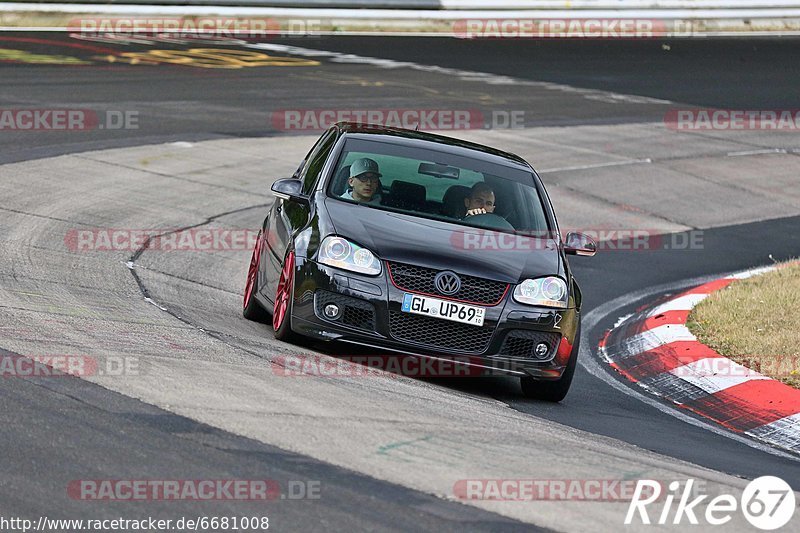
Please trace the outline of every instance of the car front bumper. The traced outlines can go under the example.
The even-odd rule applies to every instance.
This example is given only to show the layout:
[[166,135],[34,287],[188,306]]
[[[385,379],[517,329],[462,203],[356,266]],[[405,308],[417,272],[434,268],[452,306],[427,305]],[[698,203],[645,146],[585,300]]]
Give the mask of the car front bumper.
[[[513,301],[510,289],[496,306],[486,306],[484,325],[479,327],[436,318],[413,315],[401,311],[402,299],[407,292],[396,287],[391,280],[385,265],[379,276],[367,276],[326,266],[307,259],[297,259],[291,329],[304,336],[327,341],[336,340],[366,347],[377,354],[391,352],[430,358],[455,360],[481,370],[481,375],[508,374],[534,377],[538,379],[551,380],[560,378],[566,367],[576,341],[580,316],[576,308],[556,309],[523,305]],[[548,344],[549,350],[545,357],[537,359],[529,348],[541,342]],[[334,319],[326,318],[323,312],[325,306],[334,303],[342,312]]]

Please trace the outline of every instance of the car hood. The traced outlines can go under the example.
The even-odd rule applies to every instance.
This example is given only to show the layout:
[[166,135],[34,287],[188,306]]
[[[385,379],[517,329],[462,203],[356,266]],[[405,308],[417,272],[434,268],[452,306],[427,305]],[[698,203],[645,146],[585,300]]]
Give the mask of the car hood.
[[330,199],[326,199],[325,205],[337,234],[370,249],[382,259],[425,266],[439,270],[449,269],[465,274],[511,283],[516,283],[523,279],[549,275],[564,275],[556,241],[552,239],[536,239],[505,233],[479,229],[387,211]]

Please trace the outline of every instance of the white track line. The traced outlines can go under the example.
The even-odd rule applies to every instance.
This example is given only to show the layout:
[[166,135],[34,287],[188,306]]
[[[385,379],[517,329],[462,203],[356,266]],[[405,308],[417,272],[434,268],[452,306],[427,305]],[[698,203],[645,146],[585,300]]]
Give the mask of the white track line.
[[635,95],[624,94],[607,91],[574,87],[569,85],[521,79],[511,76],[432,65],[367,56],[272,43],[258,43],[245,46],[251,49],[266,50],[305,57],[324,58],[334,63],[351,64],[363,64],[390,70],[404,68],[447,76],[451,76],[467,82],[480,82],[492,85],[508,85],[536,87],[566,93],[576,94],[586,99],[608,103],[621,104],[654,104],[665,105],[674,103],[670,101]]
[[648,164],[653,162],[650,158],[646,158],[642,159],[626,160],[625,161],[601,163],[564,167],[551,168],[540,170],[539,173],[550,173],[566,171],[582,170],[606,167],[640,164]]
[[736,280],[746,279],[758,275],[776,270],[778,268],[775,266],[767,266],[765,267],[759,268],[739,273],[733,274],[727,277],[727,279],[738,279]]
[[707,294],[692,293],[679,297],[659,305],[648,312],[648,316],[652,317],[665,312],[672,311],[691,311],[694,307],[708,296]]

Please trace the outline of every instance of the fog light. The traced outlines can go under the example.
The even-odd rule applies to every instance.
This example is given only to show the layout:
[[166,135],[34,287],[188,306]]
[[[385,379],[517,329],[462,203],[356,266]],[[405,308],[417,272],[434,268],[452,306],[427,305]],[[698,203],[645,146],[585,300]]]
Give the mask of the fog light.
[[329,304],[325,306],[323,311],[326,318],[331,319],[337,319],[340,313],[340,309],[337,305],[333,304]]
[[534,352],[536,356],[540,358],[544,358],[547,354],[549,351],[549,346],[545,343],[538,343],[535,348]]

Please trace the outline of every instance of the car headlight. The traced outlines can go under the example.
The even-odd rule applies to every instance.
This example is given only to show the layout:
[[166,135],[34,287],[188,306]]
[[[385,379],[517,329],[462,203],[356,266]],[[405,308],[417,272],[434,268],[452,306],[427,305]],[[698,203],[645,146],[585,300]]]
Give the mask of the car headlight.
[[567,285],[563,279],[552,276],[534,279],[526,279],[517,285],[513,293],[514,300],[520,303],[531,305],[566,308],[568,304]]
[[370,250],[359,246],[341,237],[335,236],[328,236],[323,241],[320,247],[318,258],[318,262],[330,266],[369,275],[376,275],[380,274],[382,270],[381,263]]

